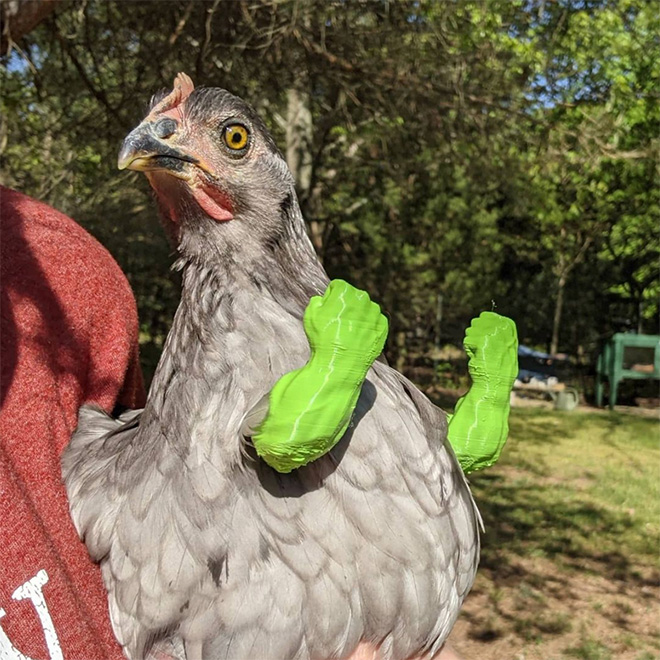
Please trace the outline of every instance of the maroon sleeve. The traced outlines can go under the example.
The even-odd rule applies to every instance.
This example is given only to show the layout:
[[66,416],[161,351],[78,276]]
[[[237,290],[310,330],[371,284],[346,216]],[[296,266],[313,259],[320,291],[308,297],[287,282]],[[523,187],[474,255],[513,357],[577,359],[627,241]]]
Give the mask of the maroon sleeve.
[[1,255],[2,298],[0,306],[1,375],[0,444],[0,658],[65,658],[69,660],[123,659],[111,629],[105,592],[98,567],[92,563],[71,522],[60,470],[60,455],[76,425],[77,411],[83,402],[95,402],[110,412],[117,403],[132,407],[143,404],[144,394],[137,353],[138,326],[134,300],[127,282],[108,252],[70,219],[47,206],[0,187]]

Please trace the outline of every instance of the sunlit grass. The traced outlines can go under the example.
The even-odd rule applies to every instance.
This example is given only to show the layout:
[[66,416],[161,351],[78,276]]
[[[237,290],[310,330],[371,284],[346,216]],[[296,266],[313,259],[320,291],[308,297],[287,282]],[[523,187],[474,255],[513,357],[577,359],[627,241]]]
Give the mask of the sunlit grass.
[[[585,413],[578,411],[567,413],[522,409],[514,409],[510,421],[510,438],[498,464],[490,470],[475,474],[471,480],[476,499],[484,515],[487,531],[484,541],[484,560],[503,547],[520,555],[550,557],[567,566],[575,565],[577,560],[593,560],[606,563],[614,571],[633,571],[635,564],[660,567],[660,424],[657,420],[618,414]],[[580,561],[580,570],[589,570],[589,562]]]
[[605,645],[591,637],[586,637],[577,646],[567,649],[564,655],[568,658],[574,658],[580,660],[612,660],[612,653]]

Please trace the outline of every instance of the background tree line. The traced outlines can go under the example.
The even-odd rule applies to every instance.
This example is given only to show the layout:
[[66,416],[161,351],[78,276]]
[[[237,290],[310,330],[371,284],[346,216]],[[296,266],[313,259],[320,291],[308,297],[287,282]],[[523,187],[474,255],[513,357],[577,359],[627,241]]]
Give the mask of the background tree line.
[[172,259],[144,176],[116,171],[116,154],[124,136],[141,118],[152,92],[170,86],[177,71],[188,72],[197,85],[222,86],[250,101],[264,117],[293,170],[313,241],[331,276],[342,277],[369,291],[391,316],[390,354],[429,353],[434,345],[460,341],[469,319],[491,306],[517,320],[521,342],[590,359],[603,338],[626,327],[642,332],[658,333],[660,222],[659,156],[660,152],[660,17],[655,0],[447,0],[443,1],[211,0],[127,1],[85,0],[50,2],[37,28],[14,39],[9,4],[20,10],[21,0],[4,4],[0,147],[0,181],[46,201],[77,219],[107,246],[128,275],[139,302],[144,357],[148,371],[154,364],[177,302],[179,285],[168,267]]

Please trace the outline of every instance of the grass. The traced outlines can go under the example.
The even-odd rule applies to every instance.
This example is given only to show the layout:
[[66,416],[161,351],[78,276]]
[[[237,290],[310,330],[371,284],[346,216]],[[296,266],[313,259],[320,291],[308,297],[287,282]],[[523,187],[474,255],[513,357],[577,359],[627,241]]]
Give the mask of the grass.
[[607,564],[612,571],[633,570],[632,565],[639,563],[660,568],[660,424],[655,420],[617,414],[587,413],[580,412],[564,413],[524,409],[513,411],[510,420],[510,437],[498,465],[490,471],[475,474],[471,481],[474,493],[484,516],[487,529],[485,548],[486,559],[504,543],[509,550],[528,556],[553,558],[566,566],[575,565],[575,559],[587,559]]
[[660,424],[658,420],[625,414],[576,411],[569,413],[524,408],[511,411],[510,436],[499,462],[492,468],[470,475],[470,482],[485,523],[480,576],[466,604],[454,643],[466,657],[494,660],[506,649],[507,657],[598,660],[659,660],[660,640],[658,588],[660,581]]
[[576,658],[580,660],[612,660],[612,653],[607,647],[598,641],[592,638],[586,638],[577,646],[566,649],[565,656],[569,658]]

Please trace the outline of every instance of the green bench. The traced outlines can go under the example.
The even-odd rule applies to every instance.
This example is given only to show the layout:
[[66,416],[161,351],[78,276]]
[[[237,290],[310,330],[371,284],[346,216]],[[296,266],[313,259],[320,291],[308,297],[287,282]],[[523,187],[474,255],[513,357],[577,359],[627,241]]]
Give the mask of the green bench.
[[660,379],[660,336],[621,333],[617,333],[608,341],[598,359],[597,365],[596,388],[596,402],[598,407],[602,406],[603,392],[603,383],[606,378],[609,382],[609,409],[613,409],[616,403],[618,385],[624,379]]

